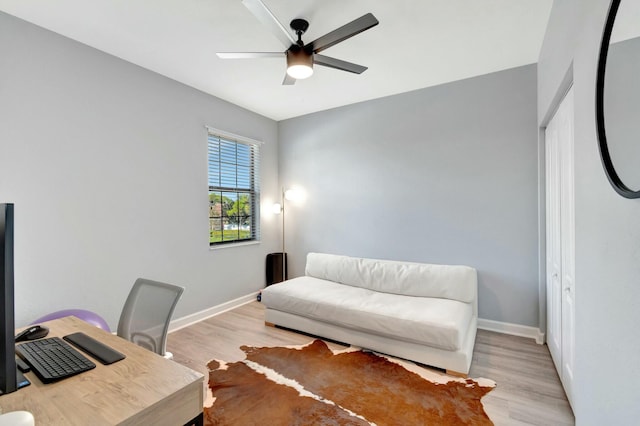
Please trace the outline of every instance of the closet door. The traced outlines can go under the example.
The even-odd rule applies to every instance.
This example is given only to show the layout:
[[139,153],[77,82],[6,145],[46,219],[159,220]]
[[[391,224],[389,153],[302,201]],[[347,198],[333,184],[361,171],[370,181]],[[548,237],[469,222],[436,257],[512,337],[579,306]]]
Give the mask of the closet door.
[[561,200],[560,179],[560,146],[558,138],[557,112],[545,131],[546,175],[546,276],[547,344],[557,371],[561,372],[562,354],[562,311],[561,288],[562,266],[561,235],[561,215],[560,204]]
[[561,238],[562,256],[562,278],[561,282],[562,290],[562,364],[561,375],[565,390],[570,402],[572,398],[572,390],[574,363],[575,357],[574,351],[575,333],[575,212],[574,169],[574,113],[573,90],[570,90],[562,103],[563,113],[559,131],[559,138],[561,149]]
[[572,398],[573,371],[575,356],[574,352],[575,320],[575,243],[574,174],[574,144],[573,125],[574,121],[573,98],[573,90],[570,89],[549,124],[545,132],[547,179],[546,184],[547,208],[547,341],[551,355],[570,402]]

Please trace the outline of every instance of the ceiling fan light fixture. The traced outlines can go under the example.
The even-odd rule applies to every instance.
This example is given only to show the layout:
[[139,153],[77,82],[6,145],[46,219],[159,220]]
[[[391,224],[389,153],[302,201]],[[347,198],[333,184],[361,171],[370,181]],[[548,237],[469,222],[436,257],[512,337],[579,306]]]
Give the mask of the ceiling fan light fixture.
[[305,79],[309,77],[313,74],[313,55],[305,52],[304,49],[289,49],[287,52],[287,74],[294,79]]

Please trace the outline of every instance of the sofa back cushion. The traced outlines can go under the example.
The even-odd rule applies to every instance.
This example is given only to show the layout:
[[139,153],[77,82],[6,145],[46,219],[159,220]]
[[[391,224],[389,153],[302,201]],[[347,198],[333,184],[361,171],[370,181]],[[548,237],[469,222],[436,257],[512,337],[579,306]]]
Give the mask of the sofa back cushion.
[[476,300],[477,294],[477,274],[475,269],[467,266],[451,265],[440,265],[358,258],[338,255],[315,253],[308,253],[305,274],[309,276],[352,286],[359,287],[381,292],[411,296],[445,298],[470,303]]

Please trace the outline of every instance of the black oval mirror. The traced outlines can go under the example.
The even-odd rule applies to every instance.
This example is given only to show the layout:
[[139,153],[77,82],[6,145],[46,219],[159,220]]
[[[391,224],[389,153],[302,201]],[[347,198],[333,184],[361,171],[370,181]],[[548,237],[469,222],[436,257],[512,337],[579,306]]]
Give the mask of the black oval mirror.
[[609,182],[620,195],[627,198],[640,198],[640,41],[638,35],[640,28],[640,22],[638,18],[640,11],[640,2],[632,1],[612,0],[604,30],[600,50],[597,75],[596,98],[597,125],[601,158]]

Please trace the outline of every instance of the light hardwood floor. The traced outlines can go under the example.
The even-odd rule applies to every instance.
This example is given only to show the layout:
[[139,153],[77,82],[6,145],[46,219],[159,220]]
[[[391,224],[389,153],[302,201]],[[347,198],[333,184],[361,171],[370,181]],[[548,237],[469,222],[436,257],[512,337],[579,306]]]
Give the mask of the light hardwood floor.
[[[546,345],[538,345],[531,339],[478,330],[470,374],[470,378],[483,377],[494,380],[497,384],[496,388],[483,398],[485,409],[496,425],[574,425],[574,417],[554,367]],[[264,326],[264,306],[257,302],[253,302],[171,333],[168,338],[167,350],[173,353],[175,361],[205,374],[205,386],[208,376],[206,364],[213,358],[232,362],[244,359],[244,353],[239,349],[241,345],[260,346],[272,346],[306,344],[313,339],[309,336],[288,330]],[[340,344],[329,342],[329,346],[335,349],[343,348]]]

